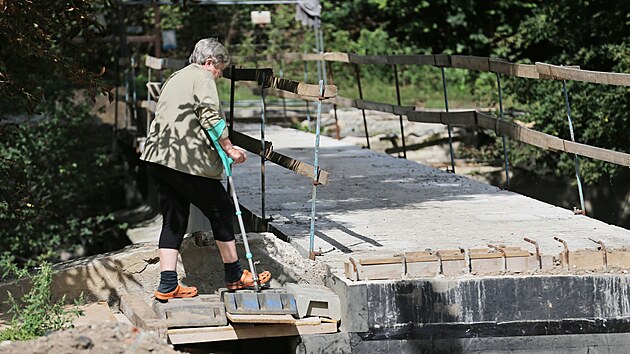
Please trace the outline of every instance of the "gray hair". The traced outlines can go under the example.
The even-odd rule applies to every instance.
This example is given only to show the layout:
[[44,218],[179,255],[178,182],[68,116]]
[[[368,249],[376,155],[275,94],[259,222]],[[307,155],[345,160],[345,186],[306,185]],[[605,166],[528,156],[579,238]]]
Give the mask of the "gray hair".
[[225,47],[215,38],[206,38],[198,41],[192,53],[189,58],[189,63],[193,63],[203,65],[209,59],[218,64],[222,63],[228,65],[230,61],[230,56]]

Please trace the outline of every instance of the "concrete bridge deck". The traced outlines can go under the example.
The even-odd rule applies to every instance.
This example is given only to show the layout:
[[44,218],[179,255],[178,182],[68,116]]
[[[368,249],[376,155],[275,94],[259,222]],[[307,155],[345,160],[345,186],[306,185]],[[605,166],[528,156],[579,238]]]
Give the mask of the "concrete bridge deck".
[[[321,137],[320,166],[331,174],[330,185],[318,187],[315,250],[324,253],[316,258],[331,269],[324,282],[341,298],[341,333],[301,340],[317,352],[360,353],[478,352],[555,353],[630,352],[630,282],[627,246],[630,242],[630,231],[464,177],[406,160],[368,150],[326,137]],[[534,248],[524,237],[537,241],[543,256],[555,258],[549,271],[477,273],[471,272],[415,277],[399,276],[381,280],[349,280],[344,273],[344,261],[369,256],[384,257],[411,251],[487,248],[488,244],[517,247],[534,252]],[[275,234],[289,241],[306,257],[308,253],[312,185],[309,179],[267,162],[265,170],[266,216],[272,216],[271,228]],[[270,125],[265,132],[266,140],[273,141],[274,150],[312,164],[315,135]],[[240,204],[255,215],[261,216],[260,158],[251,155],[248,161],[234,168]],[[608,250],[618,250],[624,266],[616,269],[585,270],[571,267],[564,269],[557,261],[564,246],[553,237],[565,240],[572,255],[588,249],[586,262],[603,262],[595,241],[601,241]],[[237,125],[236,130],[259,138],[259,125]]]
[[[356,257],[367,255],[385,256],[406,251],[416,251],[467,248],[486,248],[488,244],[512,246],[534,251],[534,246],[524,240],[524,236],[537,241],[542,254],[557,256],[564,248],[553,236],[566,240],[570,251],[584,249],[595,250],[598,245],[593,240],[603,242],[608,249],[621,248],[630,245],[630,230],[607,224],[537,200],[476,181],[467,177],[450,173],[411,161],[394,157],[322,136],[319,161],[321,168],[331,173],[330,185],[318,187],[315,250],[321,250],[325,254],[317,257],[334,269],[340,269],[349,256]],[[265,167],[266,203],[265,214],[274,218],[270,224],[304,254],[308,254],[312,185],[309,179],[268,162]],[[312,164],[315,134],[273,126],[267,126],[264,139],[273,142],[274,150]],[[235,167],[234,176],[240,203],[256,215],[261,216],[261,196],[260,157],[250,155],[246,163]],[[260,137],[260,125],[237,125],[235,129],[252,136]]]

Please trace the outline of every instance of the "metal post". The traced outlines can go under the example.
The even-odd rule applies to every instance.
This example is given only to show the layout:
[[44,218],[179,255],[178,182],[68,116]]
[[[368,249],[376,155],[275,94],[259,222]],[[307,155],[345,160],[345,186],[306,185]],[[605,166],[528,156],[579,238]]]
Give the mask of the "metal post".
[[[393,65],[396,89],[397,101],[398,106],[401,106],[401,99],[399,83],[398,72],[397,65]],[[402,141],[403,153],[403,158],[407,159],[406,151],[405,132],[404,134],[403,115],[399,115],[400,126],[401,132]]]
[[[319,38],[319,30],[317,26],[317,24],[314,28],[315,40],[316,48],[316,52],[319,53],[321,52],[319,46],[320,43]],[[322,72],[321,61],[318,60],[317,62],[316,60],[317,66],[318,81],[322,80]]]
[[[509,191],[510,187],[509,166],[509,162],[507,150],[506,140],[504,135],[502,135],[502,140],[504,156],[505,172],[507,188]],[[504,121],[504,115],[502,99],[502,91],[500,78],[500,74],[498,72],[496,73],[498,92],[499,103],[500,115],[500,119]]]
[[229,130],[229,134],[230,138],[232,136],[234,121],[234,112],[235,90],[235,83],[237,79],[236,76],[235,69],[235,65],[232,65],[230,75],[231,75],[230,92],[230,108],[229,127],[228,132]]
[[262,82],[260,86],[261,94],[261,145],[262,149],[261,160],[261,210],[262,208],[261,215],[262,221],[263,231],[267,231],[266,228],[267,222],[265,214],[265,163],[266,157],[265,150],[266,152],[265,139],[265,118],[266,108],[264,92],[264,84],[266,81],[265,73],[263,71],[262,76]]
[[[310,131],[311,123],[310,111],[309,106],[309,101],[305,100],[306,110],[306,114],[308,126],[308,130]],[[304,61],[304,82],[307,83],[308,83],[308,68],[307,61]]]
[[[323,54],[325,50],[324,48],[323,33],[321,26],[321,18],[316,21],[318,22],[319,42],[319,53],[323,55]],[[326,61],[322,58],[321,63],[322,73],[324,84],[326,86],[327,82]]]
[[[578,190],[580,199],[581,209],[579,213],[586,215],[586,212],[582,187],[579,171],[579,160],[577,154],[574,155],[575,168],[575,172],[578,186]],[[566,80],[563,80],[563,91],[567,112],[567,116],[569,125],[571,140],[575,142],[574,132],[572,123],[570,103],[569,103],[567,86],[566,85]]]
[[[358,64],[355,63],[354,65],[356,77],[360,99],[363,100],[363,95],[360,77],[360,70]],[[365,112],[365,109],[361,109],[363,118],[365,134],[367,143],[367,148],[370,149],[370,145],[368,128],[367,123]]]
[[309,248],[309,258],[313,261],[315,258],[316,254],[314,250],[314,232],[315,228],[316,206],[316,197],[319,173],[318,160],[319,156],[320,134],[321,112],[322,102],[324,94],[324,85],[323,80],[319,80],[319,90],[320,96],[317,105],[316,134],[314,158],[314,165],[313,182],[312,197],[311,218]]
[[[337,112],[337,105],[333,103],[333,107],[335,123],[336,131],[336,139],[340,140],[340,129]],[[330,65],[331,83],[334,84],[334,66],[332,61]]]
[[[282,97],[283,109],[283,114],[284,122],[286,123],[288,119],[287,115],[286,100],[284,96]],[[280,72],[279,70],[280,78],[282,78],[284,77],[283,72],[283,63],[282,59],[279,60],[279,64]]]
[[[451,165],[452,168],[450,172],[455,173],[455,169],[454,154],[452,142],[452,135],[451,128],[450,124],[447,124],[448,134],[449,145],[450,149]],[[445,105],[445,112],[449,112],[448,98],[446,81],[445,78],[445,71],[444,67],[441,67],[441,70],[443,86]]]

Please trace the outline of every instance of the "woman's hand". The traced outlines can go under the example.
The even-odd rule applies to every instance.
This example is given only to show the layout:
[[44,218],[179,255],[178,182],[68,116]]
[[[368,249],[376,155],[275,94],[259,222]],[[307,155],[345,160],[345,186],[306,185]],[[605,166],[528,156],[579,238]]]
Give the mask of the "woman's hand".
[[246,161],[247,157],[245,151],[240,149],[233,146],[231,146],[231,148],[226,151],[226,153],[229,157],[233,159],[236,164],[242,163]]

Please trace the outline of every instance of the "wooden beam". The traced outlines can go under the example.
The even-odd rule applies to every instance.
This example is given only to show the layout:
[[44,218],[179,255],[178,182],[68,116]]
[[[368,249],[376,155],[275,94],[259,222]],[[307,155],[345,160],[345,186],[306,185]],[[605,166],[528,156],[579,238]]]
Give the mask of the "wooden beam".
[[[273,151],[272,143],[267,141],[265,145],[266,149],[264,155],[267,160],[306,177],[313,178],[314,172],[314,166],[301,161]],[[263,157],[262,144],[260,140],[234,130],[231,139],[234,144],[243,148],[246,150]],[[328,172],[318,168],[318,176],[317,180],[318,184],[325,185],[329,184],[330,175]]]
[[[264,324],[274,323],[279,324],[295,324],[296,322],[292,315],[288,314],[280,315],[264,315],[260,314],[254,315],[242,315],[236,314],[226,313],[227,318],[233,323],[241,323]],[[317,324],[322,322],[317,317]]]
[[235,324],[219,327],[208,327],[192,328],[172,329],[168,330],[168,337],[171,344],[183,344],[209,342],[233,340],[245,339],[279,337],[314,334],[337,333],[337,323],[324,323],[314,324],[307,319],[302,320],[296,320],[296,324],[264,324],[260,325],[244,324]]
[[360,99],[356,99],[358,100],[355,100],[357,108],[378,111],[388,113],[392,113],[393,115],[394,111],[393,106],[390,104],[386,104]]
[[451,66],[454,68],[462,68],[471,70],[486,71],[490,71],[489,61],[488,57],[467,56],[459,55],[451,55]]
[[537,62],[536,65],[537,70],[540,75],[544,75],[555,80],[570,80],[586,82],[600,84],[622,86],[630,86],[630,74],[622,73],[601,72],[595,71],[582,70],[578,68],[561,66]]
[[388,64],[388,62],[387,55],[366,55],[348,54],[350,63],[361,64]]
[[388,63],[394,65],[435,65],[435,59],[433,55],[389,55],[388,58]]
[[324,58],[326,61],[341,62],[349,63],[349,56],[347,53],[335,52],[327,52],[329,53],[324,53]]
[[539,75],[536,69],[535,65],[518,64],[512,63],[498,59],[490,58],[489,61],[489,69],[490,71],[506,75],[511,76],[534,79],[539,79]]

